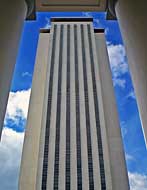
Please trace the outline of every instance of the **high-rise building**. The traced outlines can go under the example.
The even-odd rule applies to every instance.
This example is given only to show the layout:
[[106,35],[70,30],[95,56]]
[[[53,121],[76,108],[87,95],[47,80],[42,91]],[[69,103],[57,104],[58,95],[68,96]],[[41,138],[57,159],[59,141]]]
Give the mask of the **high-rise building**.
[[19,190],[55,190],[60,189],[65,190],[129,190],[129,187],[119,124],[116,108],[110,69],[104,35],[104,30],[93,28],[92,18],[52,18],[52,22],[51,29],[45,29],[41,30],[40,34],[32,89],[28,117],[26,133],[24,143],[19,184]]

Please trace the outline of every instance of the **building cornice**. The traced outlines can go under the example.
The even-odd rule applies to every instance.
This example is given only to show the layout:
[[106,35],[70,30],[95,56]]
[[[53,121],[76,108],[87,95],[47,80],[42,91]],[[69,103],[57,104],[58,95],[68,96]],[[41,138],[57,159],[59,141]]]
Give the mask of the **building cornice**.
[[[28,8],[27,11],[26,21],[27,20],[35,20],[36,18],[36,0],[25,0],[26,3]],[[106,8],[107,12],[107,19],[110,20],[114,20],[116,19],[115,6],[118,0],[107,0],[107,4]]]

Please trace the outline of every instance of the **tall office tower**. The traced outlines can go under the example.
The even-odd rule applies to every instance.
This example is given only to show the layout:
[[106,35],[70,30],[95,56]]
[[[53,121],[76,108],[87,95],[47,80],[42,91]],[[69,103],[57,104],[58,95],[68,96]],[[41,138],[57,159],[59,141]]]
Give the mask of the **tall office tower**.
[[103,30],[93,28],[92,18],[53,18],[52,23],[51,30],[41,30],[38,47],[34,77],[29,110],[27,126],[23,150],[19,186],[19,190],[101,190],[129,190],[129,186],[119,125],[115,102],[110,69]]

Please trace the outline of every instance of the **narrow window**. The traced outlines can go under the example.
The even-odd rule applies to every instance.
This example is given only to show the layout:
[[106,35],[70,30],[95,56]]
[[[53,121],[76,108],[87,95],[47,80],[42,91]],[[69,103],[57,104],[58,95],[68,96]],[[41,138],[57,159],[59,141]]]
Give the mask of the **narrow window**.
[[57,101],[57,105],[56,122],[56,129],[55,146],[55,153],[54,170],[54,190],[58,190],[59,168],[59,162],[60,146],[60,128],[61,112],[61,93],[62,77],[62,64],[63,48],[63,25],[61,25],[60,32],[60,37],[59,54],[59,59],[58,76],[58,84]]

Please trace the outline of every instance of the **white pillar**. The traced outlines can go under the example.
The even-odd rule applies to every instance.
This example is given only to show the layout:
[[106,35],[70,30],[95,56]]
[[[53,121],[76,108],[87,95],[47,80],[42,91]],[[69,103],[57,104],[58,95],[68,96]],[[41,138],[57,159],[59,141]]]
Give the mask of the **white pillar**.
[[147,5],[147,1],[145,0],[118,0],[115,6],[116,16],[117,16],[125,46],[126,48],[126,52],[128,57],[128,61],[132,78],[134,86],[138,104],[141,120],[145,138],[146,138],[147,141],[147,9],[146,11]]
[[12,78],[16,60],[17,53],[19,45],[19,42],[23,25],[23,22],[25,18],[27,10],[27,6],[26,5],[25,0],[12,0],[14,1],[6,0],[2,0],[2,2],[0,2],[0,137],[2,132],[3,122],[4,118],[6,109],[9,92]]

